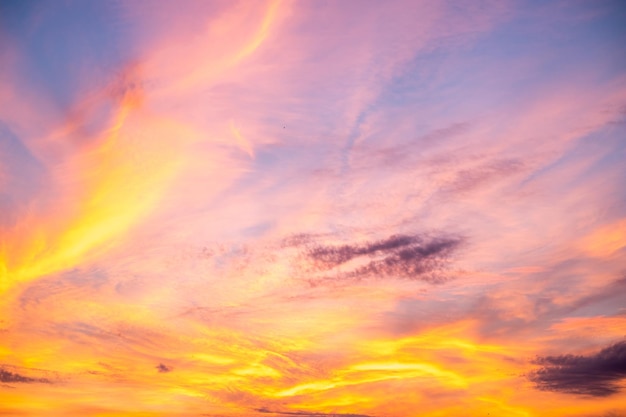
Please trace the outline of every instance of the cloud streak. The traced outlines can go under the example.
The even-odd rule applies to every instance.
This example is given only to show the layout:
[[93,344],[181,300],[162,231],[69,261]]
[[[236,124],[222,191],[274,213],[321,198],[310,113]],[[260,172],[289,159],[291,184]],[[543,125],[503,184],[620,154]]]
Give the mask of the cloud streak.
[[339,417],[373,417],[375,416],[360,414],[334,413],[321,413],[302,411],[276,411],[266,408],[259,408],[254,410],[260,413],[267,414],[281,415],[292,416],[317,417],[328,417],[332,416]]
[[[432,237],[425,235],[393,235],[385,239],[354,244],[332,246],[309,243],[303,254],[311,263],[311,268],[315,271],[323,271],[336,270],[336,280],[357,280],[369,278],[390,278],[414,280],[419,280],[434,283],[443,282],[448,279],[445,275],[445,270],[449,263],[452,255],[460,248],[464,241],[461,237],[445,236]],[[324,278],[329,281],[334,278]]]
[[23,375],[19,373],[12,367],[8,368],[5,366],[0,366],[0,382],[10,384],[14,383],[23,384],[32,384],[36,383],[47,384],[52,384],[52,380],[48,378],[42,377],[34,377]]

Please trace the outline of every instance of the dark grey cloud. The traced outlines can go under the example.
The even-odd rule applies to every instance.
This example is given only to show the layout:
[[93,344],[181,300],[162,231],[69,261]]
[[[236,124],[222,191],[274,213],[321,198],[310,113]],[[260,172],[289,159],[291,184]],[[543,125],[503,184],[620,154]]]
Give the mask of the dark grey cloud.
[[334,267],[349,261],[356,257],[365,255],[369,256],[386,253],[401,248],[405,248],[415,243],[420,239],[416,236],[398,235],[394,235],[386,239],[374,242],[370,242],[359,245],[321,246],[314,247],[308,251],[307,255],[315,262],[318,267],[325,269]]
[[449,263],[451,254],[458,249],[464,239],[457,236],[443,236],[433,237],[418,235],[393,235],[385,239],[369,242],[336,246],[320,245],[309,245],[305,252],[305,256],[310,262],[314,271],[329,271],[358,258],[365,263],[350,270],[337,272],[334,279],[353,279],[386,277],[419,280],[430,282],[441,282],[446,280],[442,273]]
[[255,409],[253,410],[257,412],[278,415],[289,416],[312,417],[375,417],[370,415],[345,413],[326,413],[303,411],[275,411],[264,407]]
[[159,363],[156,367],[159,373],[167,373],[172,371],[173,369],[173,368],[162,363]]
[[358,268],[348,275],[357,277],[362,276],[391,276],[395,277],[428,281],[433,283],[445,281],[446,277],[440,274],[445,268],[449,261],[450,254],[458,247],[461,242],[459,238],[439,238],[432,241],[420,243],[390,252],[383,259],[370,262],[368,265]]
[[52,382],[50,379],[41,377],[32,377],[23,375],[19,373],[14,370],[10,370],[5,367],[0,367],[0,382],[5,383],[42,383],[51,384]]
[[593,355],[587,356],[566,354],[566,355],[539,357],[535,362],[543,367],[528,375],[529,379],[533,382],[538,390],[560,392],[571,394],[598,397],[605,397],[618,393],[622,387],[619,383],[626,378],[626,341],[622,341],[601,350]]

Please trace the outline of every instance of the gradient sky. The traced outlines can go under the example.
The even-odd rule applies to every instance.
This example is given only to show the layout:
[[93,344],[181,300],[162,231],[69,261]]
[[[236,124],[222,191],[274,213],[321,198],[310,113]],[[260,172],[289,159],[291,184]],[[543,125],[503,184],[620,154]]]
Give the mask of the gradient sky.
[[4,1],[0,2],[0,416],[267,417],[547,416],[626,417],[626,4],[621,1],[146,1]]

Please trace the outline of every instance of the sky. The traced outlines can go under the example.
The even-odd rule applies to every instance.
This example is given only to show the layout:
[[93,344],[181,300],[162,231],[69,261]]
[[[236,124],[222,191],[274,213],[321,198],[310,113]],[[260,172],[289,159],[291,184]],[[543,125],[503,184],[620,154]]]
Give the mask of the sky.
[[412,417],[417,416],[626,417],[626,19],[626,4],[621,1],[401,1],[338,0],[204,1],[5,1],[0,2],[0,416],[160,417]]

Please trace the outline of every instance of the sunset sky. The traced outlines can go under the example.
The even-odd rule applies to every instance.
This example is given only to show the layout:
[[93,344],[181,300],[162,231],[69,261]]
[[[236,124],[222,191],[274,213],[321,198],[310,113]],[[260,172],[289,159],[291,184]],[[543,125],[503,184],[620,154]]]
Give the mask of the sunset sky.
[[0,4],[0,416],[103,417],[441,417],[445,416],[570,417],[626,417],[626,1],[455,1],[381,0],[187,1],[3,0]]

